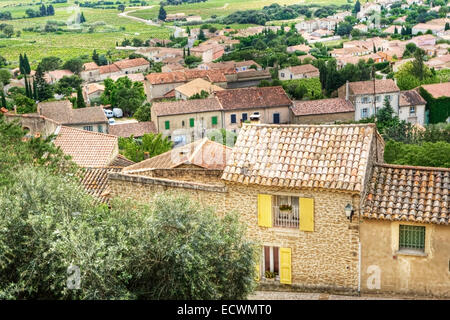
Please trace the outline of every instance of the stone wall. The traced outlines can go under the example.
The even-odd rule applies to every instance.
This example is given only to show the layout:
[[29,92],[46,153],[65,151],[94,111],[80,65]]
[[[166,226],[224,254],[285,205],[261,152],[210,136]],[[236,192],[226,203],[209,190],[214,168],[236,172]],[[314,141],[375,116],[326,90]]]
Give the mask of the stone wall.
[[28,134],[34,136],[38,134],[45,138],[54,133],[56,129],[59,125],[58,123],[52,120],[36,114],[27,114],[23,115],[6,113],[5,116],[6,121],[17,121],[21,124],[24,129],[28,130]]
[[297,124],[320,124],[333,123],[336,121],[353,121],[355,116],[353,112],[346,112],[344,113],[321,114],[315,115],[310,115],[294,116],[291,114],[293,119],[292,123]]
[[173,180],[190,182],[194,181],[200,183],[208,184],[223,185],[221,178],[222,172],[221,170],[206,170],[202,168],[192,165],[185,164],[172,169],[155,169],[143,170],[131,171],[127,172],[127,173],[150,177],[158,178],[171,179]]
[[[365,219],[361,224],[361,291],[365,293],[397,293],[408,295],[450,297],[450,244],[449,239],[450,227],[445,225],[425,224],[370,220]],[[401,253],[398,245],[400,224],[425,226],[425,250],[423,255],[416,255]]]

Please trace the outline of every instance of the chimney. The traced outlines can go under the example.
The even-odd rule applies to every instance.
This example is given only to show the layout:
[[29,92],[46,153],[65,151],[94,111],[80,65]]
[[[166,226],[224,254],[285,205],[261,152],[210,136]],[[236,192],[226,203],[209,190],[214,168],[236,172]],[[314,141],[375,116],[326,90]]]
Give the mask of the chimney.
[[260,115],[258,114],[253,114],[251,115],[250,116],[250,123],[253,124],[260,124]]
[[345,100],[347,100],[348,102],[349,98],[349,82],[347,79],[346,83],[345,94]]
[[144,159],[149,159],[149,152],[144,152]]

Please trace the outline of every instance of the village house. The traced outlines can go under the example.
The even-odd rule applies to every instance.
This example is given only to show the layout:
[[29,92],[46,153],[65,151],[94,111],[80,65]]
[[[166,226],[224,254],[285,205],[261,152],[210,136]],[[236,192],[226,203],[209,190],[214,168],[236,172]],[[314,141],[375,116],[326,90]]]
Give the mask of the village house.
[[360,10],[357,14],[357,18],[359,19],[377,14],[379,15],[381,12],[381,6],[378,4],[370,2],[366,2],[363,6],[362,4]]
[[150,64],[146,59],[142,58],[136,58],[134,59],[128,59],[120,60],[114,63],[124,74],[140,73],[147,72],[150,66]]
[[214,63],[214,62],[200,64],[197,68],[201,70],[224,69],[233,69],[237,72],[242,72],[247,71],[252,69],[252,65],[255,70],[262,70],[262,68],[259,64],[252,60],[246,60],[242,61],[238,61],[240,62],[232,61],[226,61]]
[[156,62],[165,62],[170,58],[177,58],[182,59],[183,57],[183,49],[179,48],[156,47],[143,47],[145,48],[140,48],[135,51],[137,54],[141,54],[142,55],[148,59],[153,61]]
[[319,77],[320,73],[318,69],[314,66],[310,64],[303,64],[305,65],[293,66],[282,69],[281,68],[278,72],[278,76],[280,80],[291,80],[295,79],[312,78]]
[[419,124],[423,126],[425,123],[425,110],[426,102],[420,94],[415,90],[408,90],[406,91],[401,91],[399,101],[399,111],[398,115],[400,120],[403,120],[413,124]]
[[[268,125],[244,124],[234,147],[225,162],[211,160],[207,150],[202,159],[219,164],[216,171],[206,170],[201,166],[188,163],[191,171],[173,168],[170,162],[162,169],[151,169],[155,164],[141,168],[137,164],[119,173],[109,174],[111,194],[127,198],[150,201],[165,189],[184,193],[206,205],[215,206],[217,213],[237,211],[241,220],[247,227],[247,235],[260,244],[257,275],[261,285],[302,290],[330,290],[351,293],[358,293],[359,269],[359,216],[361,200],[365,193],[372,161],[382,160],[383,141],[372,124],[335,126]],[[171,163],[174,156],[190,158],[182,149],[176,148],[170,154]],[[345,211],[350,207],[355,213],[353,218],[348,218]],[[269,281],[266,271],[273,272],[274,280]]]
[[444,69],[450,69],[450,54],[446,54],[446,55],[436,57],[429,60],[424,63],[430,68],[434,68],[436,71]]
[[311,47],[307,45],[301,44],[300,45],[290,46],[287,47],[286,51],[289,53],[295,53],[297,51],[308,53],[311,49]]
[[352,103],[355,109],[355,121],[370,117],[376,114],[380,108],[384,107],[385,98],[387,98],[394,112],[398,115],[399,109],[399,102],[400,90],[394,81],[390,79],[384,80],[375,80],[352,82],[348,82],[338,89],[338,98],[344,98]]
[[102,107],[90,107],[74,109],[71,102],[67,100],[57,100],[59,101],[42,102],[38,103],[37,110],[38,114],[55,121],[64,126],[103,133],[103,132],[107,133],[109,128],[108,121]]
[[44,80],[49,84],[54,84],[66,76],[69,77],[75,74],[69,70],[52,70],[54,71],[49,71],[44,73]]
[[207,81],[200,78],[197,78],[187,83],[182,85],[175,88],[175,98],[178,100],[187,100],[196,94],[201,95],[203,91],[210,95],[218,91],[224,90],[224,89],[213,84]]
[[301,64],[309,64],[314,60],[316,60],[316,58],[310,54],[305,54],[307,55],[303,55],[297,56],[297,57]]
[[119,61],[109,65],[99,66],[94,62],[85,63],[83,66],[83,70],[80,72],[80,76],[84,81],[89,82],[95,82],[102,81],[108,78],[135,73],[140,73],[148,71],[150,65],[148,61],[142,58],[138,58],[134,59],[127,59]]
[[166,63],[163,67],[162,65],[161,71],[162,73],[178,71],[182,71],[185,69],[184,65],[183,65],[179,63],[171,63],[167,64]]
[[361,46],[355,47],[357,46],[353,47],[349,47],[345,48],[334,49],[330,52],[331,56],[337,58],[341,57],[356,56],[362,56],[373,53],[373,47],[366,48]]
[[390,293],[425,296],[450,297],[449,261],[450,257],[449,226],[450,218],[449,209],[450,169],[441,168],[402,166],[386,164],[375,164],[361,212],[363,220],[360,226],[361,242],[361,291],[365,293]]
[[365,24],[358,24],[354,26],[353,25],[353,29],[359,30],[359,31],[363,33],[367,33],[368,31],[368,26]]
[[230,130],[234,132],[238,132],[243,123],[251,120],[252,116],[256,116],[261,123],[276,124],[288,123],[289,119],[289,109],[291,101],[281,86],[275,87],[257,87],[233,89],[215,92],[215,95],[223,109],[223,126],[226,130]]
[[183,100],[168,102],[154,102],[151,109],[151,118],[155,125],[156,131],[163,134],[176,144],[185,144],[205,137],[208,130],[220,129],[224,127],[222,115],[223,108],[217,98],[207,98],[205,99]]
[[379,63],[385,61],[385,58],[378,52],[379,53],[375,53],[362,56],[341,56],[343,57],[336,58],[337,68],[339,69],[343,68],[346,64],[356,64],[361,60],[365,61],[363,62],[368,62],[370,58],[371,59],[372,59],[374,63]]
[[423,34],[427,32],[430,29],[433,35],[438,35],[442,34],[445,30],[445,25],[440,25],[428,23],[420,23],[412,27],[412,34],[414,35],[418,35],[416,34],[421,33]]
[[148,101],[152,101],[154,99],[164,98],[166,94],[173,93],[172,97],[175,97],[174,89],[177,87],[197,78],[201,78],[223,88],[227,88],[227,80],[223,72],[219,70],[205,70],[185,69],[187,70],[161,73],[151,73],[146,76],[144,86],[147,96]]
[[412,38],[411,40],[407,41],[407,43],[411,42],[415,44],[417,47],[430,46],[435,46],[436,44],[436,37],[432,35],[428,34],[424,34],[426,35],[417,36]]
[[153,134],[157,133],[156,127],[153,121],[144,121],[142,122],[136,122],[118,123],[110,125],[109,130],[109,134],[115,136],[126,138],[133,136],[135,138],[141,138],[144,134],[153,133]]
[[110,78],[111,80],[116,81],[120,78],[126,77],[127,78],[131,81],[134,82],[140,82],[144,83],[145,78],[143,74],[144,73],[134,73],[130,74],[127,74],[111,76]]
[[87,105],[89,106],[97,104],[100,104],[101,96],[105,90],[105,86],[97,83],[90,83],[83,87],[83,93],[84,99]]
[[321,124],[334,123],[338,121],[344,122],[347,121],[353,121],[355,117],[355,113],[354,108],[350,101],[340,98],[333,98],[329,99],[324,99],[301,101],[293,101],[290,110],[290,123],[295,124]]
[[174,14],[167,14],[166,17],[165,21],[168,22],[183,20],[187,17],[186,16],[185,13],[176,13]]
[[224,53],[224,46],[220,45],[216,45],[210,44],[212,45],[200,45],[196,47],[191,48],[190,51],[192,55],[201,58],[203,62],[208,63],[220,58]]

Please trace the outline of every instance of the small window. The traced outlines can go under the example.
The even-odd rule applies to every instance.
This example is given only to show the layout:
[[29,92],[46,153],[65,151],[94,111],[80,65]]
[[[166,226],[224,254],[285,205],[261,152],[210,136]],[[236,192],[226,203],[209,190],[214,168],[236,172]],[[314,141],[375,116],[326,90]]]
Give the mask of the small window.
[[410,115],[414,115],[416,113],[415,108],[415,106],[411,106],[410,109]]
[[218,123],[218,117],[217,116],[213,116],[212,119],[212,125],[217,125]]
[[190,127],[194,127],[195,123],[195,122],[194,118],[190,118],[189,120],[190,124]]
[[276,278],[279,274],[279,247],[265,246],[263,248],[263,274],[264,278]]
[[275,124],[279,124],[280,122],[280,114],[278,113],[274,113],[273,116],[273,123]]
[[391,99],[391,95],[386,95],[386,99],[387,97],[388,101],[391,101],[392,97]]
[[234,123],[236,123],[236,114],[231,114],[230,118],[230,122],[233,124]]
[[425,227],[421,226],[401,225],[399,227],[399,250],[405,249],[408,250],[413,250],[424,251],[425,247]]
[[165,121],[165,129],[168,130],[170,129],[170,121]]
[[83,129],[89,131],[93,131],[93,126],[84,126]]
[[284,78],[285,76],[285,74],[283,73],[281,73],[281,77]]
[[366,118],[368,115],[368,110],[367,108],[363,108],[362,110],[361,108],[361,118]]
[[186,126],[185,125],[185,121],[183,119],[182,121],[182,127]]
[[248,117],[248,114],[247,113],[243,113],[242,116],[242,121],[247,121]]
[[103,133],[103,126],[102,125],[98,125],[98,132]]

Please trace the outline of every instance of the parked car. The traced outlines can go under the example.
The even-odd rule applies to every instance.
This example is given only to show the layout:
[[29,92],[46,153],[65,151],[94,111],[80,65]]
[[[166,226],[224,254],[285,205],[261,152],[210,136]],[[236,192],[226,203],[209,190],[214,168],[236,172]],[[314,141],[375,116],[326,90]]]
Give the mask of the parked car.
[[110,118],[109,120],[108,118],[108,121],[110,125],[114,125],[115,123],[115,119],[114,118]]
[[105,114],[107,118],[111,118],[115,116],[114,115],[113,111],[112,111],[108,109],[104,109]]
[[113,108],[113,112],[115,117],[119,118],[123,117],[123,113],[122,109],[118,108]]

